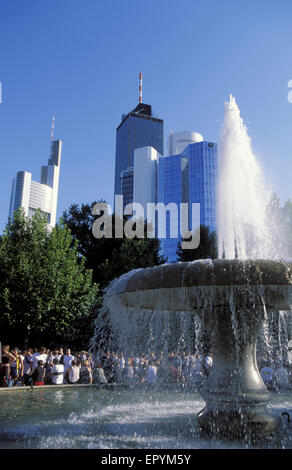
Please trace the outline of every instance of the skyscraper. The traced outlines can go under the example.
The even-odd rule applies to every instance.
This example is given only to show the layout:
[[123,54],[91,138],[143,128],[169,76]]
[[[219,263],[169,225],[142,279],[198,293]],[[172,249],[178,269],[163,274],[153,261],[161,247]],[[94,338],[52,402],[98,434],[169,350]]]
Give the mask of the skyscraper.
[[134,153],[134,169],[133,176],[134,174],[133,197],[135,202],[139,202],[143,207],[145,215],[147,211],[147,203],[157,203],[157,170],[158,162],[161,156],[153,147],[148,146],[142,148],[136,149]]
[[56,140],[51,142],[51,151],[47,166],[41,166],[41,183],[32,181],[32,176],[30,172],[24,171],[18,171],[16,177],[13,181],[10,202],[9,217],[13,219],[13,213],[21,206],[24,210],[25,216],[30,217],[39,209],[47,215],[48,223],[51,227],[55,227],[56,221],[58,191],[59,177],[61,157],[62,141]]
[[123,200],[124,206],[133,201],[133,192],[134,184],[133,180],[134,174],[134,151],[139,148],[148,146],[152,147],[162,155],[163,153],[163,120],[153,116],[151,106],[140,102],[135,109],[127,114],[122,116],[121,122],[117,128],[116,133],[116,146],[115,169],[115,186],[114,191],[115,195],[123,195]]
[[[210,231],[216,231],[216,192],[217,170],[217,143],[202,141],[188,145],[181,154],[166,157],[159,159],[158,168],[158,200],[166,204],[173,202],[178,205],[182,202],[188,203],[189,207],[189,229],[192,229],[192,214],[191,207],[192,203],[200,203],[200,223],[209,227]],[[162,254],[167,257],[169,262],[176,260],[176,253],[177,245],[180,240],[180,236],[177,238],[170,238],[170,229],[169,220],[166,220],[166,238],[161,240],[161,244]]]

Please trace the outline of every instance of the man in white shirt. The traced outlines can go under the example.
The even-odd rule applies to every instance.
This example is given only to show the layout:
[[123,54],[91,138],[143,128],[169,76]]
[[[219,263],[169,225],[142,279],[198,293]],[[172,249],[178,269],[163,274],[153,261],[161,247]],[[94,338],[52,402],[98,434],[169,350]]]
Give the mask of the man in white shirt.
[[64,366],[61,364],[59,364],[59,361],[56,357],[53,361],[54,366],[53,367],[51,371],[52,381],[53,384],[58,385],[62,384],[65,382],[63,381],[64,375]]
[[76,358],[72,355],[71,354],[71,350],[69,349],[67,349],[63,359],[64,371],[65,373],[70,366],[71,368],[71,365],[72,361]]
[[58,359],[60,361],[61,356],[59,354],[58,350],[54,349],[56,350],[51,351],[47,357],[47,364],[53,364],[54,359]]
[[42,360],[45,365],[47,358],[46,349],[45,347],[41,347],[39,351],[33,354],[33,362],[32,367],[35,368],[38,366],[38,361],[41,360]]

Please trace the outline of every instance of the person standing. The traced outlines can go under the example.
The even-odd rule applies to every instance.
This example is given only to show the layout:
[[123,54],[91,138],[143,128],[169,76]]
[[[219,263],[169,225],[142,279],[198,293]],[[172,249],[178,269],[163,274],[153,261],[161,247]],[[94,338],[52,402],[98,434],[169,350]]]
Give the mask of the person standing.
[[65,357],[63,350],[64,349],[60,347],[58,353],[58,355],[59,363],[62,364],[64,363],[64,355]]
[[53,366],[51,370],[52,384],[55,385],[60,385],[64,383],[64,365],[59,363],[59,361],[57,357],[53,359]]
[[86,358],[84,361],[83,359],[83,365],[81,366],[80,373],[80,383],[85,384],[92,384],[92,370],[90,366],[89,367],[89,362]]
[[45,373],[44,362],[41,360],[39,360],[37,366],[31,371],[29,375],[32,377],[34,386],[43,386],[44,384]]
[[[71,350],[67,348],[66,353],[63,357],[64,373],[64,378],[66,378],[66,374],[67,370],[71,367],[73,359],[74,361],[75,359],[76,358],[72,355],[71,354]],[[77,366],[77,363],[76,364]]]
[[77,365],[77,362],[74,360],[72,360],[71,364],[65,373],[65,378],[68,382],[70,384],[76,384],[79,382],[80,374],[80,369]]
[[[10,374],[10,364],[16,360],[16,357],[8,350],[10,349],[8,345],[4,345],[2,350],[2,354],[1,375],[1,384],[4,383],[4,386],[12,386],[12,380]],[[9,384],[7,383],[10,382]]]
[[25,352],[23,363],[23,375],[24,385],[28,386],[29,384],[30,373],[32,369],[33,359],[32,351],[31,348],[28,348]]
[[108,383],[103,370],[101,362],[97,363],[96,363],[93,369],[93,383],[96,384],[106,384]]
[[10,373],[14,382],[16,385],[18,381],[22,381],[20,382],[23,383],[23,362],[20,356],[17,348],[15,348],[11,351],[16,360],[10,362]]

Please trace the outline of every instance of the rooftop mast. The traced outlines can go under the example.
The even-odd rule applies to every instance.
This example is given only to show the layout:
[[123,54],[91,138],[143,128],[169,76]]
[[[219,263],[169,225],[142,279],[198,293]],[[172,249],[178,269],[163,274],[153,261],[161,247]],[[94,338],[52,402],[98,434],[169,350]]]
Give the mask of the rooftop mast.
[[139,103],[142,103],[142,74],[140,71],[139,78]]
[[51,132],[50,139],[52,143],[54,139],[54,133],[55,119],[55,115],[53,115],[52,118]]

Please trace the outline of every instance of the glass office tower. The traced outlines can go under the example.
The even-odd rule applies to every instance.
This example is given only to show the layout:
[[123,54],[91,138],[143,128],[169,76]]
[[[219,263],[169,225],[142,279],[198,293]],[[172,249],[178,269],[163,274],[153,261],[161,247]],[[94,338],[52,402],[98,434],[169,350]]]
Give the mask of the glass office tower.
[[[183,190],[182,181],[182,154],[168,156],[170,157],[159,158],[158,167],[158,201],[167,205],[170,203],[176,203],[178,207],[178,216],[179,214],[179,206],[182,201]],[[168,262],[176,260],[176,251],[179,238],[170,238],[170,215],[168,211],[166,214],[166,238],[160,238],[160,246],[161,252]]]
[[115,171],[115,182],[114,195],[123,195],[124,201],[124,206],[133,201],[133,182],[134,160],[134,153],[135,149],[147,146],[151,146],[163,156],[163,120],[153,117],[151,106],[140,102],[135,109],[126,115],[123,115],[121,122],[116,131],[116,148]]
[[[211,232],[216,230],[216,192],[217,170],[217,143],[203,141],[188,145],[184,151],[180,154],[162,158],[159,159],[158,170],[158,200],[166,204],[173,202],[179,205],[182,201],[189,203],[189,229],[192,229],[192,212],[191,207],[192,203],[200,203],[200,223],[209,226]],[[176,261],[176,252],[178,243],[180,240],[180,230],[177,238],[170,238],[169,217],[166,221],[166,238],[161,240],[161,250],[163,255],[167,258],[168,262],[172,262]]]
[[217,171],[218,156],[217,155],[217,144],[215,143],[202,141],[198,143],[189,145],[184,151],[182,155],[188,159],[189,163],[189,203],[200,203],[200,223],[209,227],[211,231],[216,231],[216,193]]

